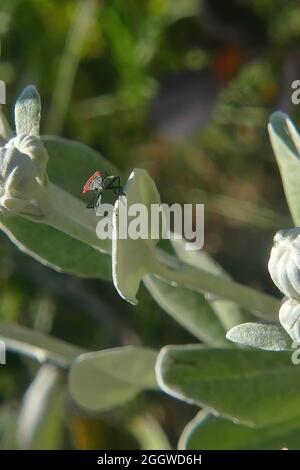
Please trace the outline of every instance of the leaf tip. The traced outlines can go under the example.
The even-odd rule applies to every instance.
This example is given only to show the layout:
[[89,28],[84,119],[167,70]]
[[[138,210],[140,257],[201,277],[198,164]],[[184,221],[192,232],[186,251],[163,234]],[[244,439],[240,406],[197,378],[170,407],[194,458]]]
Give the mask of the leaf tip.
[[28,85],[22,92],[18,98],[15,105],[15,122],[17,135],[39,135],[39,131],[41,112],[41,103],[40,96],[37,89],[34,85]]

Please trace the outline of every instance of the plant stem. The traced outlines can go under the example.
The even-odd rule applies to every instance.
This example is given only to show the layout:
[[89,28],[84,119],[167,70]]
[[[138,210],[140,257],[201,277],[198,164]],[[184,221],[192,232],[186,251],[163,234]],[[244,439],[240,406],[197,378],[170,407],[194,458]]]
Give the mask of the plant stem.
[[[277,299],[254,289],[240,284],[228,278],[211,273],[184,263],[177,258],[160,249],[157,249],[158,262],[155,274],[175,284],[199,291],[208,295],[216,296],[216,300],[224,299],[235,302],[257,316],[269,320],[277,320],[280,303]],[[84,204],[76,198],[49,182],[49,203],[45,197],[45,203],[50,205],[45,211],[45,217],[39,221],[47,224],[104,253],[111,253],[111,239],[100,240],[96,233],[97,218],[93,212],[86,211]],[[214,297],[207,300],[213,301]]]
[[[157,248],[157,260],[156,267],[153,273],[165,279],[171,283],[199,291],[207,295],[210,302],[214,300],[228,300],[236,303],[257,316],[269,320],[277,320],[280,305],[280,301],[269,295],[238,283],[230,279],[187,264],[162,250]],[[93,211],[87,211],[84,204],[75,197],[49,182],[45,193],[41,192],[39,201],[44,213],[44,217],[40,219],[32,219],[36,222],[45,223],[61,231],[103,253],[111,254],[111,239],[100,240],[97,236],[96,229],[98,219]]]
[[50,360],[51,362],[64,367],[69,367],[78,355],[87,351],[63,341],[29,328],[15,324],[3,322],[0,322],[0,337],[4,342],[7,349],[13,351],[36,358],[40,361]]
[[216,296],[216,298],[229,300],[234,302],[261,318],[275,321],[278,317],[278,313],[280,306],[280,301],[274,297],[238,283],[232,280],[213,274],[201,269],[190,266],[180,262],[174,257],[160,251],[159,249],[159,256],[164,264],[160,266],[155,274],[160,277],[168,281],[174,285],[178,285],[193,289],[202,292],[206,295]]

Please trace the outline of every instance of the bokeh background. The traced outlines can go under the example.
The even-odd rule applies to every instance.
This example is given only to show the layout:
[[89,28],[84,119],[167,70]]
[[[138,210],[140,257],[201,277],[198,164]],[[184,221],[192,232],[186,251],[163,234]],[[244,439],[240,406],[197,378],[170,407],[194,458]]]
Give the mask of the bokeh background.
[[[147,169],[154,179],[165,202],[205,203],[205,249],[219,261],[236,280],[277,295],[268,275],[266,265],[273,235],[278,229],[292,227],[267,132],[268,117],[272,111],[279,109],[289,113],[296,122],[300,119],[300,107],[291,103],[292,81],[300,78],[300,3],[294,0],[127,0],[0,0],[0,36],[1,42],[0,77],[7,85],[7,105],[2,108],[12,125],[12,105],[23,87],[30,83],[36,84],[42,98],[42,134],[55,134],[83,142],[96,149],[125,172],[136,166]],[[4,234],[0,234],[0,318],[30,327],[92,350],[130,344],[142,344],[158,349],[166,344],[192,343],[196,340],[183,330],[157,306],[145,289],[140,289],[138,307],[132,307],[118,296],[112,284],[102,281],[81,279],[51,271],[17,250]],[[66,395],[65,406],[54,411],[47,447],[62,449],[116,449],[174,447],[184,426],[195,414],[195,408],[155,393],[144,393],[124,407],[99,415],[84,414]],[[0,366],[0,448],[16,448],[16,428],[23,397],[38,368],[37,363],[14,354],[8,354],[6,366]]]

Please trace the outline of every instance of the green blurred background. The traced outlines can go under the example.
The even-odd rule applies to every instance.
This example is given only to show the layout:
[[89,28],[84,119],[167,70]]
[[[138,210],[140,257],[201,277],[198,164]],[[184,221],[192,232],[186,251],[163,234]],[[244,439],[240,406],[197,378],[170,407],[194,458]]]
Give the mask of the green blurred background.
[[[0,0],[0,28],[1,48],[0,77],[7,85],[7,105],[2,108],[12,124],[12,105],[23,87],[30,83],[36,84],[42,98],[42,133],[59,135],[83,142],[98,150],[122,170],[127,172],[135,166],[147,169],[154,179],[165,202],[205,203],[205,248],[239,281],[277,295],[268,275],[266,265],[273,235],[278,229],[292,227],[267,133],[268,115],[277,108],[288,112],[296,122],[300,119],[300,110],[291,101],[291,82],[300,78],[300,4],[295,0],[123,0]],[[130,344],[142,344],[158,349],[165,345],[196,341],[156,305],[145,289],[141,288],[137,308],[120,299],[111,283],[76,278],[54,272],[19,252],[2,233],[0,239],[0,318],[30,327],[92,350]],[[179,434],[197,410],[156,393],[145,393],[127,405],[110,413],[92,416],[77,408],[66,395],[64,408],[59,408],[53,419],[53,431],[49,441],[49,448],[107,449],[152,448],[161,443],[162,448],[175,447]],[[0,448],[16,447],[16,424],[23,397],[37,370],[37,363],[9,353],[6,366],[0,366]]]

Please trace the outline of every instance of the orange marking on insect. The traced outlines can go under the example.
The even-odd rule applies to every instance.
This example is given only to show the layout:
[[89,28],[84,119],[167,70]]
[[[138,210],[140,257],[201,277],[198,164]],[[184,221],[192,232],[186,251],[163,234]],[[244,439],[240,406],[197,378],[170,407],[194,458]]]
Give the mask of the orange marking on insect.
[[97,177],[102,177],[102,175],[100,171],[96,171],[94,174],[89,177],[84,186],[82,192],[82,194],[86,194],[85,193],[92,190],[90,186],[93,180]]

